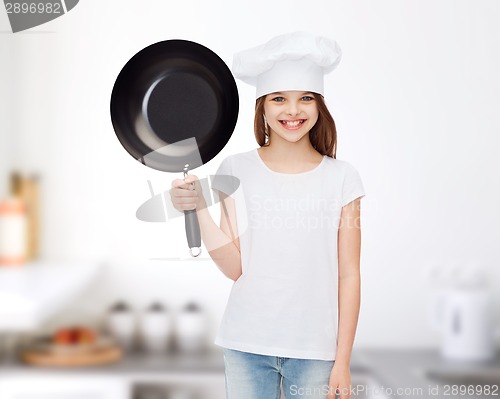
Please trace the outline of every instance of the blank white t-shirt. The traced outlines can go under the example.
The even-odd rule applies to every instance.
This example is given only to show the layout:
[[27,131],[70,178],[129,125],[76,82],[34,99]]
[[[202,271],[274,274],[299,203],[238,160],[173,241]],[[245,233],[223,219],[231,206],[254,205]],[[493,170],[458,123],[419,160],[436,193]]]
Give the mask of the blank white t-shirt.
[[[357,170],[347,162],[324,156],[321,163],[312,170],[297,174],[289,174],[272,171],[261,159],[256,148],[248,152],[232,155],[223,160],[216,174],[236,176],[240,181],[240,186],[231,196],[235,199],[242,265],[242,275],[233,285],[222,321],[216,337],[215,344],[226,348],[264,355],[306,359],[334,360],[336,356],[338,307],[338,261],[337,240],[340,217],[342,207],[358,197],[364,196],[364,188]],[[212,183],[212,189],[224,191],[223,184],[218,184],[217,176]]]

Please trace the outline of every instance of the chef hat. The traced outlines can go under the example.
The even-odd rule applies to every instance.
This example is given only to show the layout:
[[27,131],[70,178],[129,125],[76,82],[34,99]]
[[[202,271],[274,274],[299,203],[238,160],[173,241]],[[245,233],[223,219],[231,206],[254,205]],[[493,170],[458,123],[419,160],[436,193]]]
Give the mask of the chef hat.
[[233,62],[233,72],[236,77],[247,83],[256,87],[256,98],[273,92],[295,90],[313,92],[324,95],[324,75],[334,70],[340,61],[342,53],[338,44],[330,39],[299,31],[278,36],[264,44],[235,54]]

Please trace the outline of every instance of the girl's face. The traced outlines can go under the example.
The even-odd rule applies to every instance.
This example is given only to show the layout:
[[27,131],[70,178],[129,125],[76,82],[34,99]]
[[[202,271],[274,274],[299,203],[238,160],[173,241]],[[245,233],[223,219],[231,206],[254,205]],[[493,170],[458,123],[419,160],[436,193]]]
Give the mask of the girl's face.
[[264,115],[271,130],[269,136],[276,135],[289,142],[297,142],[301,140],[305,137],[308,139],[308,133],[318,120],[318,110],[316,101],[313,93],[298,91],[286,91],[268,94],[265,99],[264,108]]

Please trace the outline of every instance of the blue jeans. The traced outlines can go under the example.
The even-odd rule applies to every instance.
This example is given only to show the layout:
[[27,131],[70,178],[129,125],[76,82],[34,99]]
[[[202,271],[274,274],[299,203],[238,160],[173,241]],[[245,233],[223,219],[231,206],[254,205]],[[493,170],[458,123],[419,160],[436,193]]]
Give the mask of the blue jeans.
[[225,375],[227,399],[281,399],[281,386],[286,399],[326,399],[329,391],[328,383],[334,361],[300,359],[261,355],[224,348]]

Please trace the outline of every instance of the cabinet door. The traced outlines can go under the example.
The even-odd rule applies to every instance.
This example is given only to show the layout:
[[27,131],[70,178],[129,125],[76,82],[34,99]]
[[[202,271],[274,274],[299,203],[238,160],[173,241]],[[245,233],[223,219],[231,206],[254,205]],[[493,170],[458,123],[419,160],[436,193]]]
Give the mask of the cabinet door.
[[5,377],[0,380],[0,399],[130,399],[129,390],[127,384],[123,381],[117,379],[90,377],[58,377],[50,376],[40,377],[25,377],[11,378]]

